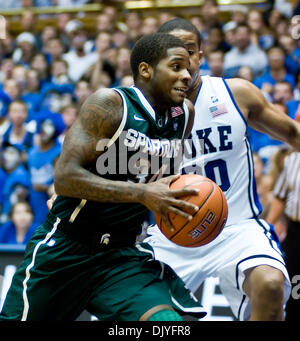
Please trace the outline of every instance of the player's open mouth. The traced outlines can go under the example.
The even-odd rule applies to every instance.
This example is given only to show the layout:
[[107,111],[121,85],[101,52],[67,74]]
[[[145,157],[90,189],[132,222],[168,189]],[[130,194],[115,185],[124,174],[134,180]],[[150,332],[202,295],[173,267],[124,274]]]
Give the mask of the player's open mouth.
[[180,94],[182,96],[186,97],[186,93],[187,89],[186,87],[179,87],[181,88],[177,87],[173,89]]

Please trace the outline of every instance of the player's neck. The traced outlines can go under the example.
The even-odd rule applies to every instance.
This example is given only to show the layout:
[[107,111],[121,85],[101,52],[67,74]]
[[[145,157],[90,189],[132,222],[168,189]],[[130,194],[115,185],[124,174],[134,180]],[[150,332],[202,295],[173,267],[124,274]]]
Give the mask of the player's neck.
[[157,99],[156,100],[156,95],[153,95],[153,93],[152,89],[150,89],[142,83],[136,82],[135,86],[139,88],[139,89],[152,107],[153,109],[157,115],[164,118],[168,113],[168,110],[170,106],[166,103],[162,103],[162,101]]
[[197,95],[201,85],[202,80],[201,77],[200,72],[197,72],[193,78],[192,81],[192,83],[187,93],[188,99],[194,103],[196,99]]

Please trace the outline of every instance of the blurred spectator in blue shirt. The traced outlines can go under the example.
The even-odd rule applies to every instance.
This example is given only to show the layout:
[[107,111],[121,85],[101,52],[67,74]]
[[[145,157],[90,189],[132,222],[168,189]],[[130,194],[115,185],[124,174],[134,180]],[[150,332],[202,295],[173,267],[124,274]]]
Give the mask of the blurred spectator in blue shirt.
[[267,53],[268,59],[268,70],[260,77],[254,79],[253,83],[262,90],[265,91],[267,85],[272,87],[269,87],[270,90],[277,82],[282,81],[289,82],[294,89],[295,83],[293,75],[288,73],[285,64],[285,59],[286,57],[285,52],[282,48],[278,46],[274,46],[269,49]]
[[49,187],[53,184],[54,178],[54,162],[61,152],[61,144],[57,141],[57,137],[65,130],[65,125],[61,115],[49,112],[45,112],[40,114],[37,131],[39,135],[40,141],[39,145],[31,149],[28,153],[28,166],[31,180],[30,203],[34,213],[36,221],[39,223],[43,223],[48,211],[46,203],[49,198],[48,191]]
[[275,42],[275,39],[274,34],[267,25],[267,24],[264,19],[263,12],[257,9],[252,9],[248,12],[247,19],[247,24],[249,27],[251,31],[251,41],[255,44],[259,46],[264,50],[266,50],[273,46]]
[[272,94],[273,100],[276,103],[281,103],[286,106],[288,116],[294,119],[295,117],[298,106],[298,102],[294,97],[294,91],[292,86],[289,82],[283,81],[279,81],[274,85]]
[[[68,75],[68,64],[65,60],[61,59],[54,59],[51,65],[51,76],[50,81],[47,85],[50,83],[58,85],[66,84],[70,84],[69,91],[61,91],[64,92],[73,93],[75,88]],[[60,87],[65,90],[69,88],[66,87]]]
[[1,138],[1,144],[9,144],[14,146],[18,146],[23,153],[24,153],[24,157],[22,158],[25,163],[27,158],[26,154],[28,150],[32,147],[34,142],[33,139],[34,133],[28,130],[25,122],[27,118],[28,114],[27,107],[26,103],[20,100],[15,100],[9,105],[8,112],[8,116],[10,124],[8,128]]
[[36,119],[37,116],[40,110],[41,103],[42,97],[40,91],[40,82],[39,75],[37,71],[33,69],[29,69],[26,73],[26,86],[21,96],[21,100],[25,102],[27,106],[28,110],[28,116],[26,121],[29,122]]
[[35,54],[36,52],[36,39],[34,35],[32,33],[28,32],[23,32],[17,36],[16,41],[17,46],[13,53],[13,58],[14,62],[29,68],[31,60]]
[[54,60],[60,59],[64,52],[64,46],[62,42],[59,38],[52,38],[48,40],[44,48],[47,60],[48,60],[49,64],[52,64]]
[[2,196],[3,200],[1,216],[0,221],[0,225],[8,220],[8,216],[12,206],[14,203],[20,200],[27,200],[28,198],[30,182],[29,175],[26,169],[22,160],[22,150],[19,145],[11,145],[6,143],[1,146],[1,162],[3,169],[5,173],[1,176],[5,178],[2,191]]
[[0,139],[1,141],[1,137],[6,131],[10,125],[10,122],[7,115],[8,109],[9,104],[14,100],[18,100],[20,97],[20,91],[19,86],[16,80],[12,78],[10,78],[5,80],[3,84],[2,97],[1,96],[1,90],[0,93],[0,105],[1,109],[0,124]]
[[13,244],[21,244],[26,245],[33,233],[37,227],[37,225],[34,221],[34,216],[31,208],[29,204],[25,201],[21,201],[14,204],[11,211],[10,216],[10,220],[6,223],[0,227],[0,243]]
[[209,53],[210,51],[219,50],[223,51],[224,53],[230,50],[232,46],[228,44],[225,40],[225,36],[221,26],[217,25],[216,25],[212,27],[211,27],[209,32],[208,35],[207,41],[205,43],[205,48],[204,46],[205,53]]
[[[51,25],[47,25],[43,27],[43,28],[40,35],[40,39],[41,47],[39,51],[42,53],[47,57],[47,53],[46,48],[48,43],[51,39],[55,39],[58,38],[58,30],[55,26]],[[47,58],[48,64],[51,64],[51,61],[48,59]]]
[[12,78],[8,78],[10,79],[6,79],[3,84],[3,90],[9,97],[11,102],[13,100],[19,99],[21,93],[18,82],[14,79]]
[[40,111],[45,111],[60,112],[61,108],[72,101],[73,96],[75,87],[69,78],[68,73],[68,64],[65,60],[61,59],[55,59],[51,65],[51,75],[46,83],[42,86],[39,94],[40,96]]
[[4,58],[1,60],[0,71],[0,87],[2,90],[2,85],[5,80],[11,78],[12,78],[12,74],[15,64],[12,58]]
[[207,61],[209,68],[209,75],[213,77],[225,77],[224,68],[224,52],[221,50],[211,50],[207,55]]
[[40,81],[40,86],[42,87],[47,83],[48,83],[51,77],[50,74],[50,68],[47,60],[44,54],[42,53],[36,53],[32,59],[30,65],[30,67],[38,72]]
[[298,72],[299,68],[300,56],[300,47],[295,39],[289,34],[283,34],[278,37],[278,43],[284,50],[286,54],[285,62],[285,66],[287,70],[287,72],[293,74],[297,72]]
[[12,79],[14,79],[17,83],[19,91],[19,96],[21,96],[24,90],[25,92],[26,90],[26,74],[28,69],[30,69],[22,65],[17,65],[13,68],[12,75]]
[[225,53],[225,57],[224,66],[226,74],[231,77],[235,77],[237,74],[241,66],[249,66],[253,70],[255,78],[261,75],[265,72],[268,62],[266,53],[259,47],[255,44],[251,42],[250,30],[248,26],[244,24],[240,24],[242,25],[238,25],[234,31],[234,45],[231,50]]

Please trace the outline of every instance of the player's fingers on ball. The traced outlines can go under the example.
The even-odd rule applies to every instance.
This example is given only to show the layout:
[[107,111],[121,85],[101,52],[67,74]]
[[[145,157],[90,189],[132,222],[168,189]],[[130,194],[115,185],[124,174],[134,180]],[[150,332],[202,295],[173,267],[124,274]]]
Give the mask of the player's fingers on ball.
[[195,188],[181,188],[183,189],[174,190],[172,191],[173,197],[179,197],[193,195],[197,195],[199,193],[199,189]]
[[184,218],[188,220],[190,220],[194,217],[192,215],[175,207],[172,207],[168,210],[171,212],[175,214],[176,215],[182,216]]
[[176,174],[178,175],[173,175],[166,177],[160,180],[163,182],[169,185],[173,182],[177,180],[180,176],[180,174]]
[[196,205],[187,201],[179,200],[174,200],[173,202],[173,206],[175,206],[181,210],[185,211],[192,214],[198,211],[199,209],[200,208]]
[[172,225],[168,216],[168,214],[164,214],[166,215],[161,215],[162,219],[167,227],[169,228],[171,232],[174,232],[175,230],[174,226]]
[[180,174],[176,174],[174,175],[173,175],[169,177],[170,181],[169,184],[171,184],[177,180],[180,176]]

